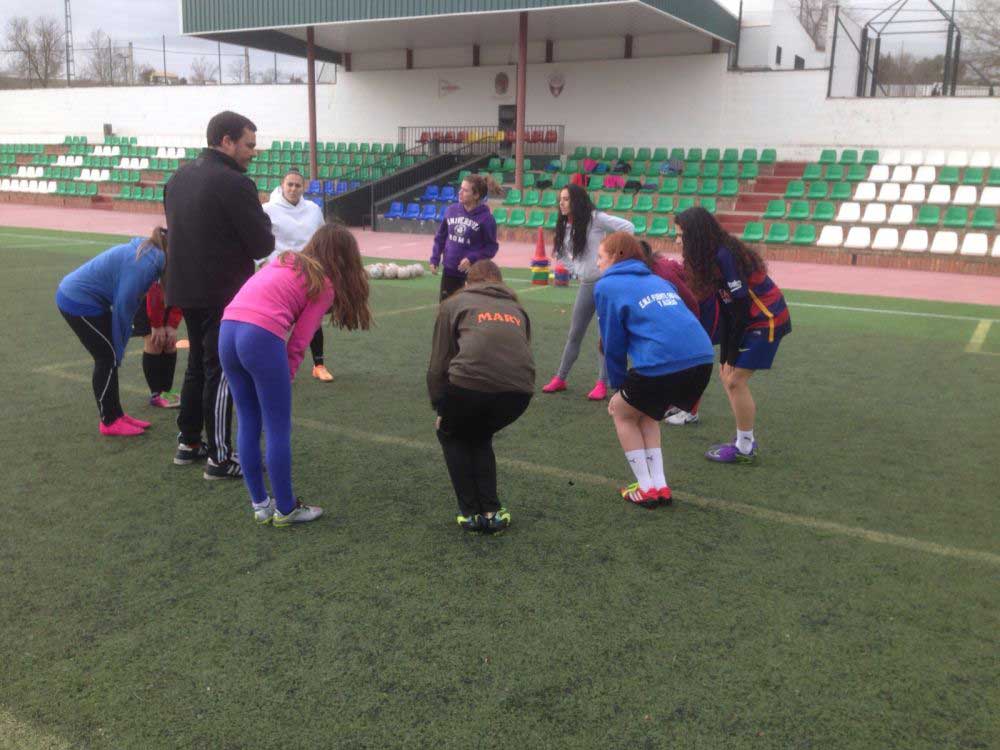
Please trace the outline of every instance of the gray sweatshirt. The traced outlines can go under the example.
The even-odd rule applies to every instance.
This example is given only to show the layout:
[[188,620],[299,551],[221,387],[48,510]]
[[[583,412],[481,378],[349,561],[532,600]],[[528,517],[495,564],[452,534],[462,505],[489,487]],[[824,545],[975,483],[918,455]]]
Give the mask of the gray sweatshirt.
[[630,221],[595,210],[592,214],[587,234],[585,250],[576,260],[572,256],[572,225],[567,224],[566,233],[562,247],[557,253],[557,258],[563,262],[581,281],[591,283],[595,282],[602,276],[597,264],[597,252],[600,244],[607,235],[615,232],[624,231],[634,235],[634,225]]

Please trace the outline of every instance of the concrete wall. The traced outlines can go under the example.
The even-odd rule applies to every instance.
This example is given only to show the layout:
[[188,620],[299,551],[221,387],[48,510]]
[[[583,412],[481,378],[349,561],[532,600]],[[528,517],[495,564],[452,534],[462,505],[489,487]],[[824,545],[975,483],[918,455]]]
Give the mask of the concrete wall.
[[[1000,107],[996,99],[826,99],[827,71],[727,72],[725,54],[693,55],[530,65],[527,88],[528,123],[565,125],[566,145],[649,145],[721,147],[775,146],[782,158],[813,158],[822,147],[893,147],[984,148],[1000,151],[1000,137],[996,128]],[[224,107],[242,112],[257,122],[259,141],[266,146],[272,138],[302,139],[306,136],[307,91],[301,86],[170,87],[0,91],[0,141],[61,141],[64,134],[84,134],[99,141],[102,123],[111,122],[119,134],[161,136],[166,144],[201,143],[207,118]],[[321,139],[396,141],[399,126],[495,124],[498,105],[514,103],[515,66],[479,66],[338,73],[337,84],[319,87],[317,107]],[[504,71],[511,82],[506,94],[495,93],[494,77]],[[557,98],[550,92],[549,77],[559,73],[566,84]]]
[[[744,16],[740,42],[740,66],[744,68],[765,68],[787,70],[794,69],[795,55],[804,59],[806,69],[826,67],[826,52],[817,50],[813,41],[799,22],[796,11],[788,0],[774,0],[773,6],[769,11],[749,13]],[[779,46],[783,50],[780,65],[776,60],[776,51]]]

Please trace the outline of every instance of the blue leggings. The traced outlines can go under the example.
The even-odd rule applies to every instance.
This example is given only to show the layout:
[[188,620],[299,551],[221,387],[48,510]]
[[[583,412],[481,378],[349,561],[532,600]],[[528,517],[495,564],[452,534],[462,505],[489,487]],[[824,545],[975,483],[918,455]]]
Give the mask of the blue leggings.
[[260,443],[262,428],[266,435],[266,461],[277,509],[285,515],[294,509],[296,502],[291,483],[291,385],[285,341],[255,324],[225,320],[221,324],[219,340],[219,357],[236,406],[238,421],[237,446],[245,482],[253,502],[262,503],[267,497],[264,481]]

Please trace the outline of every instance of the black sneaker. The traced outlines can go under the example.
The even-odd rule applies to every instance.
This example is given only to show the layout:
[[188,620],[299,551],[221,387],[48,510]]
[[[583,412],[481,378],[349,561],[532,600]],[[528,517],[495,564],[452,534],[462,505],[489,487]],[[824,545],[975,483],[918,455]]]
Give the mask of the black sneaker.
[[202,477],[207,480],[238,479],[242,479],[243,475],[239,462],[232,459],[228,459],[220,463],[216,463],[213,459],[209,458]]
[[208,451],[204,444],[200,443],[191,444],[179,443],[173,461],[174,465],[189,465],[198,461],[205,460],[208,456]]
[[493,516],[488,518],[484,516],[482,518],[482,527],[485,532],[491,534],[499,533],[507,529],[511,522],[511,516],[509,511],[505,508],[501,507]]

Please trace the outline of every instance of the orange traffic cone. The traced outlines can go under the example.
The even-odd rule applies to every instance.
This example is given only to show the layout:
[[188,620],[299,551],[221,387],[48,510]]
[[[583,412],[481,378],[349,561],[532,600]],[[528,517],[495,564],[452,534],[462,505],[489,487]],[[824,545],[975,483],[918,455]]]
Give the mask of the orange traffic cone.
[[539,227],[534,255],[531,262],[531,281],[532,285],[548,285],[549,281],[549,260],[546,254],[543,228]]

